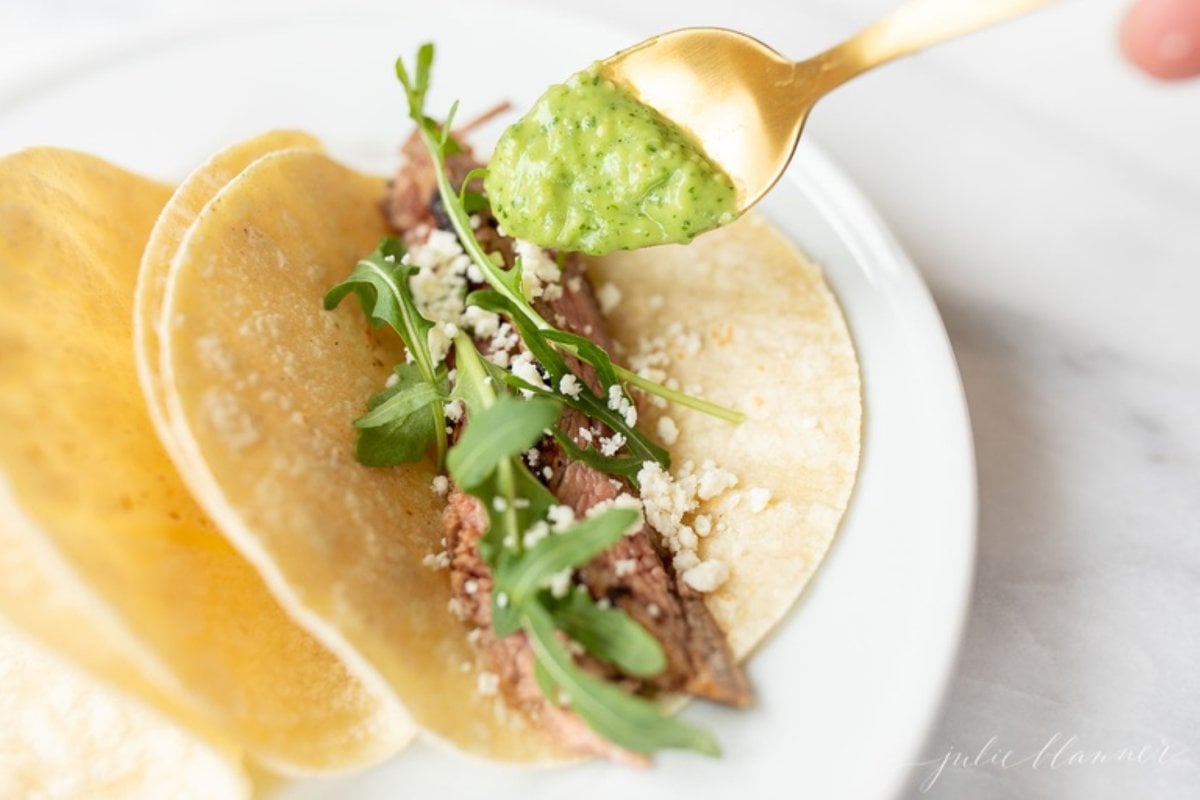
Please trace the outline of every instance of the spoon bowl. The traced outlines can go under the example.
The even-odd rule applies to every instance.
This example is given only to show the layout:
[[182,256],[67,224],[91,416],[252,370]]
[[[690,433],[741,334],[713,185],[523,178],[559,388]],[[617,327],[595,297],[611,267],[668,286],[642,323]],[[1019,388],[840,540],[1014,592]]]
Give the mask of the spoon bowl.
[[756,39],[735,31],[718,28],[687,28],[656,36],[622,51],[599,64],[599,72],[691,135],[708,157],[734,179],[740,212],[755,204],[777,181],[788,165],[811,108],[823,95],[858,75],[885,62],[1048,4],[1054,0],[912,0],[850,39],[806,61],[793,62]]

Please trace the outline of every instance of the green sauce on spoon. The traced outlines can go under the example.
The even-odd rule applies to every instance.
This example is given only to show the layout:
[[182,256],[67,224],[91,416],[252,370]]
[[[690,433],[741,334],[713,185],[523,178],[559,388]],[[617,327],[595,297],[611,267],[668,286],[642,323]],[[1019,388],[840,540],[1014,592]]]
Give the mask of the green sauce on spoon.
[[600,255],[613,251],[666,243],[686,243],[698,234],[732,221],[738,215],[736,191],[730,178],[706,156],[684,131],[602,76],[593,67],[546,91],[529,113],[500,136],[484,184],[494,213],[507,234],[550,248]]

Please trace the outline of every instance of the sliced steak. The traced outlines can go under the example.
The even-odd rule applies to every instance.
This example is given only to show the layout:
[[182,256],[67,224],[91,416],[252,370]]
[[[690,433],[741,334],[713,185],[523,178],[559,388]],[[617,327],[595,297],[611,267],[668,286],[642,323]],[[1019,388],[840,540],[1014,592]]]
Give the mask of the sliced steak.
[[[661,535],[647,523],[636,533],[626,537],[581,568],[580,577],[594,598],[606,597],[654,635],[664,647],[668,668],[649,683],[657,689],[683,691],[737,706],[747,706],[752,698],[743,674],[735,662],[724,635],[705,604],[702,595],[687,585],[673,569],[670,553],[664,552]],[[582,517],[594,505],[637,490],[627,483],[578,462],[571,462],[552,439],[541,450],[543,461],[552,467],[549,487],[556,497]],[[562,297],[543,303],[540,310],[551,315],[561,327],[590,339],[611,354],[614,344],[590,283],[583,277],[580,259],[572,256],[564,269]],[[580,428],[592,429],[592,440],[612,432],[570,409],[561,417],[558,428],[582,447],[589,443]],[[590,366],[573,360],[572,368],[597,394],[602,387]]]
[[[490,598],[492,579],[490,571],[479,555],[477,545],[487,526],[487,515],[480,502],[455,488],[451,491],[443,517],[447,551],[451,559],[450,577],[459,615],[478,631],[474,636],[488,669],[497,676],[499,689],[510,704],[520,709],[536,723],[541,724],[565,748],[580,755],[604,757],[635,766],[645,766],[649,761],[643,756],[617,746],[597,734],[572,712],[551,702],[542,693],[534,677],[532,649],[523,631],[499,638],[492,631]],[[585,665],[590,671],[603,670],[595,661]]]

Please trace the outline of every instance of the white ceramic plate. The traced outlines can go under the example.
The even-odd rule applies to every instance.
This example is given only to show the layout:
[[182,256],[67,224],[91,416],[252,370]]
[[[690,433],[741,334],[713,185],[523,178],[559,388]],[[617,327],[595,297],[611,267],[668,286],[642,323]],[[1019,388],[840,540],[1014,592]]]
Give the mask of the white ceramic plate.
[[[400,758],[356,776],[288,785],[278,793],[286,798],[503,797],[542,798],[689,797],[879,798],[910,784],[910,769],[936,713],[955,658],[971,586],[975,515],[974,466],[963,396],[945,333],[925,287],[871,209],[840,173],[808,143],[761,209],[823,266],[846,311],[862,363],[866,394],[865,458],[850,512],[826,562],[788,619],[751,660],[748,673],[759,699],[755,709],[740,713],[693,703],[685,715],[717,732],[726,754],[718,760],[668,753],[646,772],[597,763],[558,771],[531,772],[480,763],[417,744]],[[463,120],[505,96],[526,107],[547,84],[630,42],[629,37],[587,21],[496,4],[469,12],[433,4],[389,17],[212,25],[158,33],[61,66],[52,74],[23,78],[0,91],[0,153],[35,144],[56,144],[87,150],[144,173],[175,180],[225,144],[273,127],[295,126],[315,132],[341,157],[365,169],[389,171],[396,144],[409,128],[391,63],[427,38],[440,43],[430,108],[435,113],[461,97]]]

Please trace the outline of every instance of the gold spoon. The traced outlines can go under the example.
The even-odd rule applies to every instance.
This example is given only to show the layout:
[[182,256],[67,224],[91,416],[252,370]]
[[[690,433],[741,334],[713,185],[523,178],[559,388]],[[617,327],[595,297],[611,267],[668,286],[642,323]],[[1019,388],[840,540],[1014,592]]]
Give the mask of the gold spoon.
[[885,62],[1047,4],[1053,0],[912,0],[845,42],[807,60],[794,63],[752,37],[730,30],[715,28],[688,28],[653,37],[600,62],[599,72],[691,134],[710,159],[722,167],[737,186],[739,211],[752,206],[775,184],[789,163],[811,107],[825,94],[858,75]]

